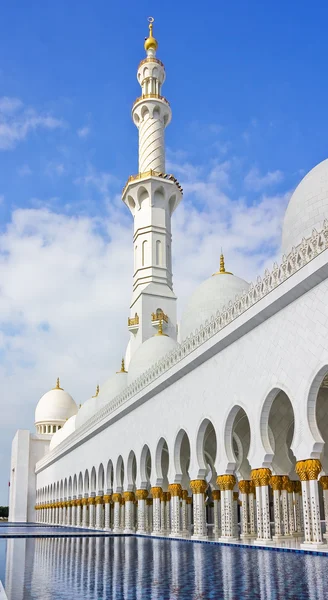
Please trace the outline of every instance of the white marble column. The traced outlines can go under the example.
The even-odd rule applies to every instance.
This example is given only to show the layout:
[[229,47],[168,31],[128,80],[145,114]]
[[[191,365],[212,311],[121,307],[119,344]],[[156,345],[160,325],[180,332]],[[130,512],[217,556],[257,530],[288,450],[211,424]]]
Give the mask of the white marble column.
[[272,541],[271,533],[270,520],[269,491],[269,485],[271,477],[271,471],[267,468],[260,468],[251,470],[251,477],[255,484],[256,494],[257,520],[257,537],[254,543],[260,545],[264,543],[268,543]]
[[92,496],[88,498],[89,512],[89,528],[91,529],[95,529],[95,496]]
[[104,527],[104,512],[103,503],[104,505],[103,494],[99,492],[95,499],[96,505],[96,519],[95,528],[98,529],[103,529]]
[[325,475],[321,477],[319,481],[323,490],[324,511],[325,523],[325,533],[323,536],[327,541],[328,537],[328,476]]
[[185,537],[189,537],[190,533],[190,531],[188,525],[188,505],[187,507],[188,491],[186,490],[182,490],[181,505],[181,527],[182,535]]
[[152,496],[153,500],[153,518],[152,535],[157,536],[161,535],[161,504],[162,488],[158,486],[151,488],[150,492]]
[[81,528],[82,526],[82,495],[79,495],[78,499],[76,501],[76,526],[77,528]]
[[137,534],[143,534],[143,535],[147,533],[146,526],[146,500],[148,496],[148,490],[142,489],[138,489],[140,490],[136,490],[136,497],[138,501],[138,525]]
[[287,492],[288,492],[288,502],[289,524],[289,531],[291,536],[294,537],[296,532],[295,518],[294,503],[294,481],[290,480]]
[[153,516],[153,499],[148,497],[146,501],[146,528],[148,533],[151,534],[152,530]]
[[166,530],[166,534],[169,535],[171,531],[171,507],[170,503],[171,499],[171,495],[170,492],[167,492],[166,495],[165,514],[165,520]]
[[213,531],[213,535],[215,539],[219,538],[221,536],[220,519],[220,491],[218,490],[212,490],[213,508],[213,518],[214,524]]
[[301,544],[301,548],[321,548],[323,544],[320,517],[318,486],[318,477],[322,468],[319,459],[309,459],[304,461],[298,461],[296,464],[296,471],[300,478],[302,487],[303,510],[305,541]]
[[244,539],[250,537],[249,526],[249,504],[248,500],[249,488],[249,480],[242,480],[238,482],[238,486],[241,494],[241,538]]
[[129,491],[124,492],[125,510],[125,518],[124,533],[131,534],[135,532],[134,523],[134,511],[135,493]]
[[60,499],[59,508],[59,525],[62,526],[63,524],[63,519],[64,503],[62,498]]
[[169,485],[169,492],[171,496],[171,530],[170,537],[181,537],[182,534],[181,529],[180,500],[182,493],[182,488],[180,484],[173,483]]
[[66,523],[68,527],[71,527],[72,525],[72,498],[70,498],[68,499],[67,508],[67,515],[66,517],[67,521]]
[[304,531],[303,529],[302,506],[302,493],[301,482],[299,481],[295,481],[294,484],[294,490],[295,508],[296,530],[296,535],[298,536],[302,536]]
[[221,496],[221,534],[220,541],[236,541],[235,520],[236,522],[235,507],[233,497],[233,490],[236,483],[235,475],[225,474],[217,477],[217,484],[220,488]]
[[197,479],[190,481],[190,487],[192,491],[193,495],[193,509],[194,529],[192,539],[208,539],[207,530],[206,518],[205,497],[205,493],[207,488],[207,484],[205,480]]
[[112,498],[110,494],[107,494],[103,496],[104,502],[104,527],[106,531],[111,531],[110,510],[111,512],[111,500]]
[[270,482],[273,492],[274,517],[275,533],[272,539],[280,539],[283,537],[282,524],[281,495],[281,491],[283,485],[282,476],[276,475],[272,475]]
[[255,489],[254,482],[250,480],[249,485],[249,490],[248,504],[249,508],[250,530],[250,536],[255,538],[257,530],[256,527],[255,504]]
[[112,499],[114,503],[114,511],[113,526],[114,524],[113,531],[115,533],[120,533],[122,532],[121,527],[121,520],[120,516],[121,506],[121,494],[119,493],[115,493],[112,495]]
[[76,527],[76,511],[77,507],[76,502],[76,496],[73,496],[73,498],[71,502],[72,506],[71,511],[71,525],[72,527]]
[[167,493],[165,492],[163,492],[161,496],[161,535],[166,535],[166,499]]
[[86,494],[85,494],[83,499],[82,497],[82,527],[84,528],[88,528],[89,524],[89,520],[88,503],[88,495]]

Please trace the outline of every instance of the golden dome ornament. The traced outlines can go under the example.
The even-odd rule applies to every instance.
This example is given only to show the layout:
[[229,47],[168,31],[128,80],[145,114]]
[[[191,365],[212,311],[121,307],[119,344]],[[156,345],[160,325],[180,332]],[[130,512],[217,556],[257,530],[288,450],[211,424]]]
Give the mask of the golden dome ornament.
[[158,43],[156,39],[153,36],[153,26],[154,18],[152,17],[148,17],[149,27],[149,34],[148,38],[145,38],[145,42],[144,47],[146,51],[151,50],[156,51],[158,47]]

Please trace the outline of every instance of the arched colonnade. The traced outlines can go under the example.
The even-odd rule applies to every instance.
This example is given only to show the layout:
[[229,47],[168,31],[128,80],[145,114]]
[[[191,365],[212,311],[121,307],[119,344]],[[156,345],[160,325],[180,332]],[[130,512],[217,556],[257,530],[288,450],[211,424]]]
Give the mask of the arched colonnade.
[[[321,522],[326,521],[328,531],[328,434],[328,366],[319,371],[310,388],[307,411],[311,430],[318,445],[318,455],[298,460],[292,452],[295,424],[293,405],[284,390],[274,388],[264,401],[260,415],[259,428],[265,456],[261,465],[250,465],[250,451],[253,432],[245,409],[238,405],[231,409],[225,423],[223,444],[227,463],[224,473],[217,472],[216,465],[220,464],[217,433],[210,419],[204,418],[200,425],[195,440],[191,440],[184,429],[179,430],[171,447],[163,436],[152,451],[146,443],[138,454],[132,448],[126,455],[111,459],[37,490],[36,507],[37,522],[65,526],[102,529],[116,533],[134,533],[205,539],[211,537],[225,541],[253,538],[259,544],[290,537],[304,538],[304,543],[313,547],[324,545],[325,529]],[[197,464],[197,479],[189,476],[196,471],[190,463]]]

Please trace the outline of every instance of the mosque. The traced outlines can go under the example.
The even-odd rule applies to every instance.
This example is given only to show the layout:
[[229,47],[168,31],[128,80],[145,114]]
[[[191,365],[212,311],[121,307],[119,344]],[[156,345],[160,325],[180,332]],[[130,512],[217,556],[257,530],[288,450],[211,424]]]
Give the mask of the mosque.
[[171,219],[184,194],[178,180],[165,169],[165,130],[171,120],[171,106],[161,90],[165,80],[165,66],[156,56],[158,46],[150,19],[145,58],[139,64],[137,74],[142,93],[133,103],[132,118],[139,132],[139,173],[129,176],[121,198],[134,217],[133,249],[134,267],[131,309],[126,323],[131,336],[120,368],[80,408],[59,382],[39,400],[35,412],[35,433],[18,429],[12,444],[9,520],[140,534],[232,542],[240,538],[262,546],[280,539],[298,538],[304,548],[327,548],[328,510],[328,159],[320,163],[305,176],[291,197],[283,222],[281,262],[250,283],[226,269],[223,255],[216,273],[212,274],[194,291],[178,324],[177,301],[172,284]]

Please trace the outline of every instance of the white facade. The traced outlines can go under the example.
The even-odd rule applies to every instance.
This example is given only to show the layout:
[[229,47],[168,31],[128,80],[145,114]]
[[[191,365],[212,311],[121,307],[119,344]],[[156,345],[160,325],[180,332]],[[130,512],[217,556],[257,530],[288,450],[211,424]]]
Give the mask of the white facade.
[[[271,542],[273,537],[299,536],[308,547],[321,547],[324,543],[320,518],[324,516],[322,504],[328,487],[328,266],[328,226],[324,201],[316,214],[317,230],[312,233],[312,216],[291,232],[290,212],[302,214],[302,205],[307,206],[309,194],[294,193],[287,210],[284,233],[285,257],[253,285],[226,271],[222,256],[220,270],[195,291],[183,316],[177,342],[176,301],[172,285],[171,246],[171,215],[182,198],[182,189],[174,177],[165,174],[164,129],[172,116],[166,100],[160,95],[165,76],[164,66],[156,57],[157,42],[152,36],[152,23],[145,45],[147,57],[139,66],[138,75],[143,94],[134,105],[132,114],[139,131],[139,174],[129,178],[122,197],[134,216],[133,250],[135,263],[131,312],[128,324],[131,334],[125,366],[110,378],[102,390],[84,404],[76,416],[73,405],[67,404],[67,424],[53,436],[49,450],[35,465],[36,512],[27,499],[29,519],[40,522],[178,537],[192,534],[197,539],[205,539],[209,534],[226,541],[251,537],[258,543]],[[28,473],[16,450],[14,445],[13,454],[24,498]],[[315,190],[323,184],[321,165],[310,179]],[[17,495],[10,498],[13,520],[19,520],[16,507]]]

